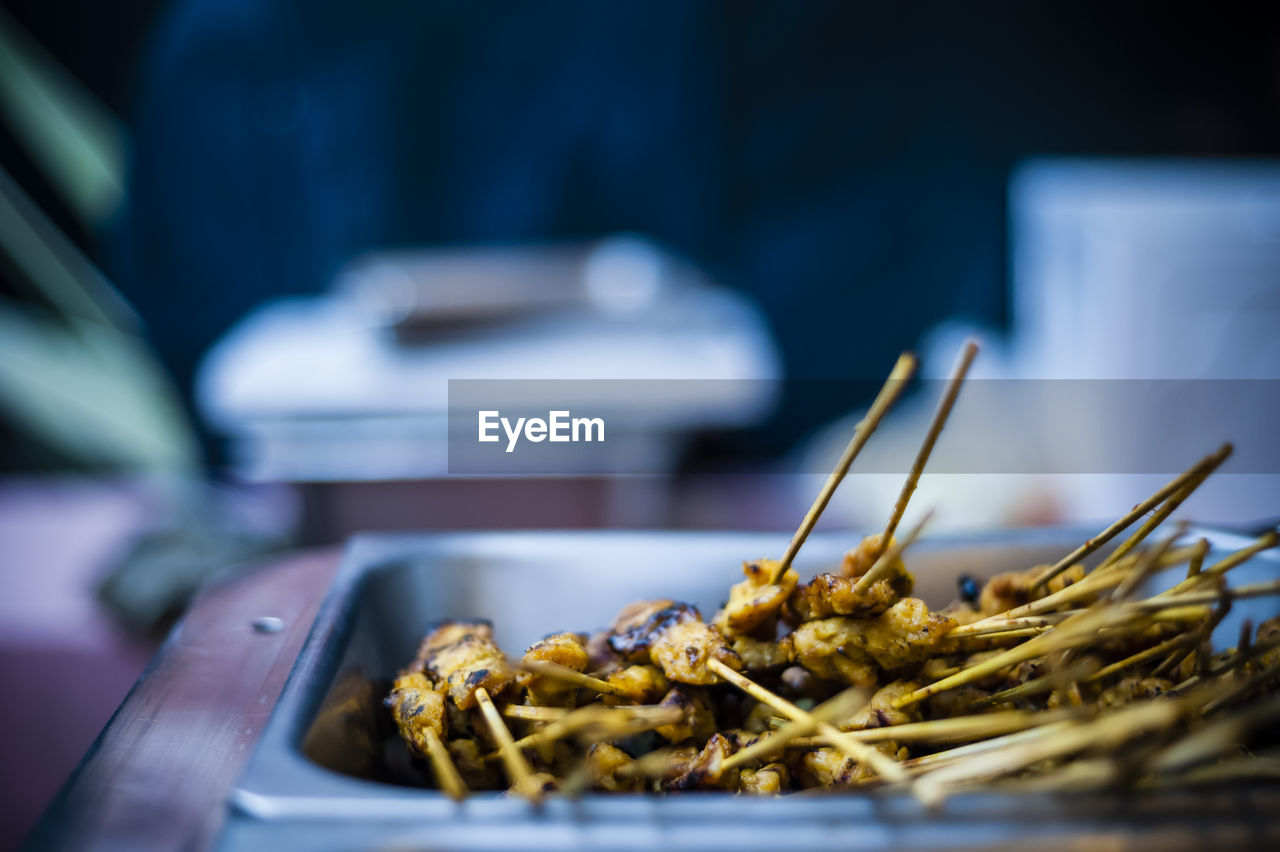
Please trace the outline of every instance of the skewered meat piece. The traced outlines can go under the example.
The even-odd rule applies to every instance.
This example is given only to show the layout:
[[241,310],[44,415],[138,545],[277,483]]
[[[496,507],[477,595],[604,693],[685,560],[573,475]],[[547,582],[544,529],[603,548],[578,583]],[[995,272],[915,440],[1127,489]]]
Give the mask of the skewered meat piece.
[[[799,763],[798,772],[804,785],[829,788],[850,786],[864,780],[878,777],[873,771],[834,748],[820,747],[804,753]],[[871,747],[899,761],[906,760],[907,750],[890,741],[871,744]]]
[[502,777],[495,762],[491,763],[484,759],[485,750],[475,739],[465,738],[448,740],[445,745],[455,766],[466,784],[471,790],[484,789],[500,789]]
[[605,678],[607,682],[627,692],[627,697],[608,695],[603,696],[604,703],[613,705],[627,703],[640,704],[647,704],[655,702],[669,691],[670,684],[659,668],[650,664],[628,666],[609,673]]
[[729,647],[723,634],[712,626],[703,622],[697,608],[686,604],[663,599],[654,601],[641,601],[625,606],[613,623],[610,647],[625,659],[634,663],[652,662],[661,668],[667,678],[676,682],[705,685],[718,682],[720,678],[707,668],[707,660],[715,659],[736,670],[742,669],[742,661]]
[[[580,672],[585,670],[589,662],[585,636],[568,632],[561,632],[548,636],[531,646],[524,655],[523,662],[550,662]],[[576,685],[557,678],[541,676],[535,673],[523,671],[517,675],[517,681],[529,689],[533,703],[551,705],[572,701],[577,689]]]
[[815,676],[865,687],[875,686],[880,672],[873,659],[861,650],[862,623],[847,617],[834,617],[802,623],[792,634],[796,660]]
[[844,730],[851,730],[891,726],[921,721],[921,711],[919,705],[912,705],[905,708],[898,708],[893,705],[898,699],[915,691],[921,685],[913,681],[897,680],[886,685],[874,693],[866,705],[847,720],[837,726]]
[[484,687],[492,696],[501,693],[515,676],[501,650],[493,643],[492,626],[488,621],[446,621],[430,632],[419,647],[418,656],[426,672],[438,680],[447,683],[449,695],[459,709],[468,709],[476,705],[475,691]]
[[1147,699],[1163,695],[1172,689],[1174,685],[1171,681],[1162,678],[1131,676],[1122,679],[1113,686],[1101,692],[1097,699],[1098,706],[1105,708],[1114,708],[1139,699]]
[[[942,638],[956,625],[949,617],[930,612],[924,602],[915,598],[903,598],[878,617],[871,619],[857,619],[839,616],[801,624],[793,633],[797,660],[819,677],[837,677],[855,685],[870,686],[875,683],[875,664],[886,670],[921,664],[927,655],[936,649]],[[874,661],[868,672],[867,657]]]
[[676,708],[682,711],[683,715],[680,721],[655,728],[656,733],[673,743],[679,743],[689,739],[704,741],[716,731],[717,725],[712,705],[704,690],[678,684],[670,690],[658,706]]
[[737,790],[740,771],[736,768],[725,772],[722,767],[723,762],[736,750],[730,738],[721,733],[715,733],[693,759],[683,766],[681,772],[663,785],[664,789],[673,790],[708,789],[722,789]]
[[773,582],[769,582],[779,564],[776,560],[762,559],[743,563],[744,580],[731,586],[728,603],[714,617],[713,622],[725,635],[731,637],[760,634],[762,638],[771,638],[782,606],[787,600],[798,582],[798,574],[791,567]]
[[747,636],[738,636],[732,640],[732,649],[743,661],[745,671],[761,671],[786,666],[794,660],[794,648],[791,636],[787,635],[776,641],[757,639]]
[[389,708],[401,736],[415,756],[424,759],[428,758],[427,731],[431,730],[441,740],[445,738],[446,725],[445,700],[423,673],[414,671],[403,674],[394,681],[392,690],[384,700],[384,705]]
[[627,605],[620,610],[611,627],[608,643],[612,650],[629,663],[649,663],[649,652],[652,645],[668,627],[690,620],[701,620],[695,607],[668,599],[659,599],[650,601],[637,601]]
[[1034,583],[1049,566],[1039,565],[1025,570],[999,573],[991,577],[984,586],[978,600],[978,608],[984,617],[998,614],[1061,590],[1081,580],[1085,575],[1084,565],[1076,564],[1054,577],[1038,592],[1033,592]]
[[886,669],[917,665],[936,648],[942,638],[955,627],[955,622],[946,616],[931,612],[923,601],[917,598],[903,598],[878,617],[865,623],[862,648],[874,658],[879,665]]
[[785,792],[789,789],[789,772],[786,765],[774,762],[757,769],[744,769],[740,772],[738,791],[742,793],[756,795],[775,795]]
[[830,573],[816,575],[809,583],[796,587],[789,600],[790,610],[800,622],[842,615],[875,616],[885,611],[902,596],[890,579],[877,580],[861,593],[855,590],[858,579]]
[[630,792],[642,789],[644,780],[639,777],[618,777],[619,770],[632,763],[632,758],[624,751],[608,743],[594,743],[589,748],[586,755],[586,769],[592,781],[593,788],[610,792]]
[[[874,566],[875,554],[879,551],[882,533],[876,533],[867,536],[854,548],[847,552],[844,556],[840,570],[841,575],[851,578],[859,578]],[[887,576],[899,590],[900,595],[910,594],[914,585],[914,579],[907,569],[899,554],[891,559]],[[892,538],[889,547],[894,543]]]

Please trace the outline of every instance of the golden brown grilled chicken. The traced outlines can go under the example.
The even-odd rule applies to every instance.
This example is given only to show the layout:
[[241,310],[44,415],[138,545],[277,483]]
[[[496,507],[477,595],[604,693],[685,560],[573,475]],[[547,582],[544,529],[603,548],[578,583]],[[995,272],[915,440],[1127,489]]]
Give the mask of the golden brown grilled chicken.
[[749,636],[737,636],[732,641],[731,648],[743,661],[744,670],[754,672],[784,667],[794,661],[794,647],[790,635],[786,635],[775,641],[753,638]]
[[[844,555],[840,571],[843,576],[853,578],[860,577],[873,567],[882,539],[882,534],[876,533],[864,537],[860,543]],[[899,555],[892,559],[887,576],[899,583],[913,584],[913,579]],[[911,590],[909,585],[901,594],[909,594]],[[892,538],[888,546],[894,543]]]
[[628,792],[637,791],[643,788],[643,777],[619,777],[619,771],[633,762],[629,754],[608,743],[594,743],[589,748],[586,755],[586,768],[593,788],[609,792]]
[[632,665],[610,672],[604,679],[610,684],[623,690],[627,693],[626,697],[611,695],[602,696],[605,703],[610,705],[625,704],[649,704],[658,701],[670,688],[670,683],[659,668],[651,664]]
[[840,681],[857,686],[870,687],[875,685],[879,676],[879,669],[874,660],[860,648],[863,623],[847,617],[835,617],[802,623],[791,634],[795,652],[795,659],[810,672],[820,678]]
[[476,740],[468,738],[460,738],[447,741],[445,745],[455,766],[466,784],[471,790],[492,789],[502,789],[503,777],[498,763],[484,760],[484,754],[489,750],[480,745]]
[[404,673],[395,680],[391,691],[383,703],[389,708],[400,734],[414,755],[424,759],[428,757],[427,730],[432,731],[440,740],[444,740],[447,728],[445,708],[445,699],[425,675],[417,671]]
[[874,693],[866,705],[846,720],[838,725],[842,730],[851,730],[891,726],[921,721],[921,710],[919,704],[912,705],[906,708],[898,708],[893,705],[898,699],[915,691],[921,685],[913,681],[897,680],[882,687]]
[[492,695],[498,695],[514,678],[514,673],[508,664],[505,656],[493,641],[491,625],[485,620],[445,622],[430,632],[419,647],[418,656],[426,672],[437,680],[447,683],[449,696],[459,709],[468,709],[476,705],[475,692],[483,687]]
[[775,580],[770,582],[779,564],[776,560],[763,559],[743,564],[744,580],[731,586],[728,603],[713,617],[713,624],[729,637],[749,635],[765,638],[772,638],[782,608],[798,582],[798,574],[790,568]]
[[1101,691],[1096,702],[1101,708],[1112,708],[1124,705],[1135,700],[1151,698],[1163,695],[1173,688],[1174,684],[1167,679],[1151,677],[1131,676],[1122,679],[1113,686]]
[[862,648],[885,670],[920,664],[936,648],[943,637],[955,627],[955,622],[947,616],[931,612],[922,600],[915,598],[903,598],[878,617],[867,621],[862,634]]
[[918,665],[937,648],[942,639],[955,625],[954,621],[938,613],[931,613],[921,599],[904,598],[876,618],[860,619],[841,616],[803,623],[792,633],[797,661],[819,677],[836,678],[855,685],[872,686],[876,682],[877,668],[889,670]]
[[663,783],[663,788],[669,790],[712,789],[736,790],[738,786],[739,770],[735,768],[725,771],[722,767],[723,762],[736,750],[732,740],[723,733],[715,733],[693,759],[684,764],[679,774]]
[[786,766],[781,763],[773,762],[757,769],[742,769],[739,780],[738,791],[745,794],[758,795],[775,795],[785,792],[789,789],[789,772]]
[[857,579],[830,573],[816,575],[810,582],[797,586],[788,600],[790,610],[799,621],[808,621],[839,615],[873,616],[885,611],[902,596],[890,579],[880,579],[861,592],[856,591]]
[[613,652],[629,663],[649,663],[649,650],[660,634],[672,625],[691,620],[701,620],[695,607],[668,599],[635,601],[619,611],[609,631],[608,643]]
[[[522,662],[550,662],[578,672],[584,672],[589,662],[586,646],[586,637],[581,634],[562,632],[550,635],[531,646],[524,655]],[[557,678],[543,676],[523,670],[517,676],[517,681],[529,689],[533,704],[556,705],[571,703],[576,694],[577,686]]]
[[668,600],[637,602],[624,607],[613,624],[610,644],[614,651],[632,663],[653,662],[669,680],[691,684],[709,684],[719,682],[720,678],[706,667],[709,659],[715,659],[736,670],[742,669],[742,661],[728,645],[724,636],[716,628],[703,622],[696,607]]
[[715,732],[717,726],[713,707],[704,690],[694,687],[676,684],[660,702],[660,706],[679,709],[683,714],[680,721],[655,728],[656,733],[674,744],[691,739],[703,742]]
[[[805,786],[836,788],[850,786],[864,780],[878,777],[873,771],[834,748],[820,747],[804,753],[799,763],[798,774]],[[891,742],[879,742],[871,745],[877,750],[899,761],[906,760],[907,751]]]

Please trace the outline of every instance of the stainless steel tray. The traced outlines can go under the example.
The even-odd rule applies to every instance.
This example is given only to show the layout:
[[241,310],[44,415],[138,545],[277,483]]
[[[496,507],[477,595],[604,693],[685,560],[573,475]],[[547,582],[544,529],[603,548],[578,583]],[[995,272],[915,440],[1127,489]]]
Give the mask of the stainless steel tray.
[[[736,533],[547,532],[362,537],[353,541],[250,764],[234,792],[222,847],[552,849],[585,848],[751,849],[1072,847],[1261,848],[1280,846],[1280,786],[1252,785],[1128,795],[973,794],[956,797],[934,812],[901,795],[798,794],[770,800],[716,793],[591,795],[572,801],[552,799],[539,806],[495,793],[479,794],[458,806],[434,791],[417,787],[398,741],[380,742],[377,732],[386,680],[409,658],[429,623],[445,616],[492,618],[498,641],[513,653],[555,629],[584,629],[606,623],[620,606],[636,598],[666,596],[695,602],[709,615],[739,576],[740,560],[782,552],[786,536]],[[919,595],[938,606],[955,597],[955,577],[964,571],[977,577],[1057,559],[1095,530],[1048,529],[923,540],[910,553]],[[834,566],[856,536],[815,535],[796,562],[802,576]],[[1280,559],[1272,550],[1236,571],[1236,584],[1280,577]],[[1220,630],[1233,637],[1243,616],[1258,620],[1274,614],[1274,601],[1241,602]],[[1228,533],[1196,530],[1189,537],[1206,535],[1219,554],[1248,542]]]

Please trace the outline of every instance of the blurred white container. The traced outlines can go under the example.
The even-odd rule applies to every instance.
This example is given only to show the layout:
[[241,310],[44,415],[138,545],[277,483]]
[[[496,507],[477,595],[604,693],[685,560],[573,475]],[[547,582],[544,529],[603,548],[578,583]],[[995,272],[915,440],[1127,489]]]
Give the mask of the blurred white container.
[[[1280,379],[1280,163],[1259,161],[1042,159],[1028,162],[1016,171],[1010,183],[1013,330],[1011,360],[1018,376],[1040,379]],[[1249,472],[1248,450],[1260,442],[1274,442],[1280,420],[1280,394],[1262,395],[1246,411],[1190,413],[1174,399],[1157,398],[1122,421],[1097,410],[1059,421],[1072,427],[1057,436],[1063,441],[1092,442],[1091,455],[1124,461],[1148,442],[1160,441],[1162,425],[1192,415],[1207,417],[1206,428],[1238,443],[1238,457],[1222,469],[1240,476],[1212,478],[1183,511],[1211,523],[1250,520],[1280,512],[1280,477]],[[1168,479],[1163,475],[1122,476],[1082,475],[1063,477],[1059,491],[1068,518],[1092,517],[1124,511],[1137,497]]]

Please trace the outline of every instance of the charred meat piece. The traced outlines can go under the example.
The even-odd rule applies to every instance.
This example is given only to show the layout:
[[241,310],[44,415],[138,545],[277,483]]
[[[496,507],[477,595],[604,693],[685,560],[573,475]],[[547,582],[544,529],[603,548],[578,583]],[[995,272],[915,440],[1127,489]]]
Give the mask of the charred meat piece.
[[649,649],[658,636],[670,626],[691,620],[701,620],[695,607],[667,599],[649,601],[638,601],[628,605],[619,612],[611,627],[608,643],[611,649],[628,662],[637,663],[649,662]]
[[422,672],[408,672],[398,677],[384,703],[390,710],[398,730],[413,755],[424,760],[428,757],[427,730],[432,731],[438,739],[444,740],[447,727],[444,698]]
[[847,617],[836,617],[802,623],[792,634],[796,661],[817,677],[864,687],[875,686],[879,675],[879,670],[874,660],[861,649],[863,623]]
[[[858,546],[845,553],[839,572],[842,576],[855,579],[862,576],[875,564],[875,555],[879,548],[882,537],[880,533],[865,536]],[[914,585],[914,580],[900,556],[892,557],[887,575],[897,590],[900,596],[910,594]],[[890,546],[894,543],[891,538]]]
[[690,739],[704,741],[716,731],[717,725],[713,707],[704,690],[689,686],[677,685],[670,690],[660,703],[661,707],[672,707],[680,709],[683,714],[681,721],[656,728],[656,733],[674,744],[680,743]]
[[858,579],[828,573],[816,575],[810,582],[796,587],[789,600],[790,608],[798,620],[807,621],[841,615],[873,616],[885,611],[901,597],[890,579],[879,579],[862,592],[854,590]]
[[[562,632],[548,636],[531,646],[524,655],[523,662],[550,662],[578,672],[584,671],[589,662],[585,636],[576,633]],[[517,677],[517,681],[528,688],[534,703],[550,705],[559,704],[572,699],[576,693],[577,686],[560,679],[542,676],[522,670]]]
[[731,648],[743,661],[744,671],[761,671],[784,667],[794,661],[794,648],[791,636],[787,635],[776,641],[757,639],[747,636],[738,636],[732,640]]
[[[836,678],[855,685],[870,686],[875,684],[875,666],[886,670],[921,664],[955,625],[954,621],[937,613],[931,613],[921,599],[904,598],[876,618],[832,617],[802,624],[793,632],[797,660],[819,677]],[[868,659],[875,662],[868,669]]]
[[921,711],[919,705],[912,705],[906,708],[898,708],[893,705],[898,699],[915,691],[921,685],[915,682],[904,680],[896,680],[886,685],[873,694],[867,705],[837,727],[846,730],[865,729],[892,726],[921,721]]
[[618,771],[632,763],[632,758],[627,753],[616,747],[607,743],[595,743],[590,746],[586,755],[586,769],[589,774],[593,788],[609,792],[633,792],[643,788],[643,779],[639,777],[619,777]]
[[728,645],[723,635],[712,626],[698,620],[687,620],[670,625],[658,634],[650,648],[650,657],[670,680],[688,684],[713,684],[722,679],[707,667],[708,660],[715,659],[735,670],[741,670],[744,662]]
[[[835,749],[827,747],[821,747],[805,753],[801,759],[798,773],[806,786],[835,788],[851,786],[861,781],[878,777],[873,771]],[[892,741],[871,744],[873,748],[899,761],[905,760],[907,756],[906,749],[900,748]]]
[[762,559],[743,563],[744,580],[730,587],[729,600],[712,621],[726,636],[758,635],[762,638],[770,638],[775,630],[781,608],[791,595],[798,581],[798,574],[790,568],[774,581],[770,582],[779,563],[775,560]]
[[723,762],[736,750],[730,738],[720,733],[715,733],[706,743],[702,750],[691,760],[683,766],[679,774],[664,783],[663,788],[669,790],[712,789],[737,790],[739,770],[735,769],[724,771],[722,767]]
[[923,601],[917,598],[903,598],[878,617],[867,622],[863,634],[862,649],[872,656],[883,669],[892,669],[920,664],[936,648],[943,637],[956,626],[954,620],[938,613],[931,613]]
[[659,668],[650,664],[628,666],[609,673],[605,678],[607,682],[626,691],[628,695],[625,699],[620,696],[605,695],[601,697],[606,704],[646,704],[658,701],[670,689],[670,684]]
[[789,789],[789,774],[786,765],[774,762],[757,769],[744,769],[740,772],[738,791],[745,794],[758,795],[775,795],[785,792]]
[[458,708],[466,710],[476,705],[475,692],[483,687],[492,695],[498,695],[515,677],[501,650],[493,643],[492,628],[488,621],[451,621],[443,623],[428,634],[419,648],[418,657],[426,673],[447,684],[448,694]]
[[625,607],[614,621],[610,643],[614,651],[630,662],[637,663],[651,662],[658,666],[668,679],[682,683],[707,684],[718,682],[719,678],[707,668],[707,661],[714,658],[736,670],[741,669],[742,661],[729,647],[723,635],[712,626],[702,622],[697,609],[691,605],[665,600],[635,602]]
[[1121,679],[1118,683],[1102,692],[1098,697],[1097,702],[1100,707],[1107,708],[1118,707],[1136,700],[1152,698],[1163,695],[1172,689],[1175,684],[1163,678],[1132,676]]

